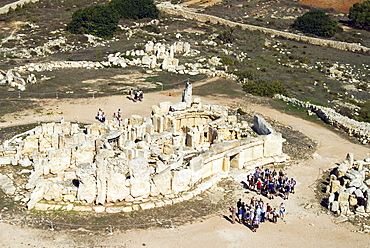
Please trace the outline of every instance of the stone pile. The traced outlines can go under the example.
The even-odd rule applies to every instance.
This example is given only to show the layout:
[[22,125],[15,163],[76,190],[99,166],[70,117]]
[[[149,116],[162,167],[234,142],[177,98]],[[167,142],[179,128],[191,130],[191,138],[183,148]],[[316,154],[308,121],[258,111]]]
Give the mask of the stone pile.
[[363,144],[370,143],[370,123],[364,122],[359,122],[342,115],[338,113],[334,110],[330,108],[325,107],[316,105],[293,98],[291,98],[281,95],[275,95],[275,98],[306,108],[315,113],[325,122],[331,125],[344,131],[349,135],[355,137]]
[[329,193],[328,202],[330,210],[335,213],[343,215],[353,215],[353,214],[365,216],[370,216],[370,158],[362,160],[354,160],[354,155],[349,152],[345,161],[335,168],[330,175],[330,182],[327,188],[327,193]]
[[0,180],[3,184],[3,190],[25,204],[29,209],[48,210],[60,209],[81,211],[116,212],[153,208],[186,200],[200,193],[228,174],[230,168],[241,169],[286,161],[287,157],[282,152],[282,144],[284,140],[279,133],[271,131],[270,126],[257,115],[255,123],[255,130],[270,130],[261,134],[254,132],[247,122],[238,122],[236,116],[229,116],[227,107],[203,104],[199,98],[192,99],[189,84],[183,102],[177,103],[163,102],[153,106],[151,119],[134,115],[120,123],[116,121],[108,121],[103,124],[94,124],[81,127],[77,124],[67,122],[43,124],[4,143],[0,150],[0,166],[19,166],[24,169],[21,174],[29,175],[27,185],[17,186],[10,181],[11,175],[1,175]]

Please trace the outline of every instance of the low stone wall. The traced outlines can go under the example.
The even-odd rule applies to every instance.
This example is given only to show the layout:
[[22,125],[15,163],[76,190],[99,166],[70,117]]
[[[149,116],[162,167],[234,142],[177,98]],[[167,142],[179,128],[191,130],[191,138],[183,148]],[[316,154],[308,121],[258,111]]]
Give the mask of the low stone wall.
[[177,5],[172,5],[168,3],[157,4],[157,6],[160,10],[169,14],[174,15],[182,16],[185,18],[195,20],[201,22],[209,22],[213,24],[219,24],[231,27],[239,27],[244,30],[259,31],[264,33],[298,41],[320,46],[325,46],[330,47],[341,50],[345,50],[355,52],[360,52],[370,54],[370,48],[358,44],[315,38],[291,33],[258,26],[251,25],[247,24],[243,24],[231,21],[218,17],[200,13],[196,13],[185,9],[181,6]]
[[346,132],[348,135],[356,137],[361,143],[365,144],[370,143],[370,123],[364,122],[359,122],[342,115],[338,113],[334,110],[330,108],[325,107],[312,104],[308,102],[301,101],[294,98],[290,98],[282,95],[276,95],[275,98],[300,106],[309,110],[315,113],[325,122],[329,124]]
[[25,4],[30,3],[38,2],[40,0],[18,0],[20,1],[16,1],[12,3],[6,5],[0,8],[0,14],[4,14],[9,13],[7,12],[11,9],[15,9],[19,6],[21,6]]

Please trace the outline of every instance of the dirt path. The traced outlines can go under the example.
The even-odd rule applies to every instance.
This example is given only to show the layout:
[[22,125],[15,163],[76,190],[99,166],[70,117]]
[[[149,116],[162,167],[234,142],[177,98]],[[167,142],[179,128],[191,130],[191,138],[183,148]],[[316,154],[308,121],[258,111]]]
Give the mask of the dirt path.
[[[277,120],[284,125],[289,125],[318,141],[319,145],[313,159],[291,166],[288,170],[288,175],[296,178],[299,183],[295,195],[291,195],[290,199],[286,201],[287,215],[284,221],[279,220],[277,224],[265,223],[261,225],[257,233],[253,233],[247,228],[239,224],[233,225],[217,216],[182,226],[176,226],[174,230],[163,229],[136,230],[121,232],[115,230],[113,235],[94,235],[84,232],[48,231],[14,226],[0,223],[0,243],[2,247],[144,247],[216,247],[248,247],[257,245],[263,247],[370,247],[370,235],[353,232],[350,232],[359,228],[346,223],[334,224],[335,218],[322,212],[315,196],[314,190],[316,180],[321,174],[323,170],[335,166],[335,163],[343,161],[348,152],[353,152],[358,160],[370,156],[370,149],[362,146],[353,144],[343,139],[336,134],[318,125],[287,115],[266,107],[220,97],[202,97],[202,102],[222,105],[236,102],[251,110]],[[181,95],[179,91],[146,94],[144,102],[133,103],[122,96],[94,99],[74,100],[63,102],[56,101],[44,106],[48,108],[55,108],[62,112],[67,120],[72,120],[78,117],[81,122],[92,122],[97,108],[101,107],[109,113],[121,107],[126,118],[129,114],[138,114],[149,117],[149,107],[157,102],[169,100],[174,103],[180,101]],[[277,206],[283,200],[275,199],[270,202],[273,206]]]

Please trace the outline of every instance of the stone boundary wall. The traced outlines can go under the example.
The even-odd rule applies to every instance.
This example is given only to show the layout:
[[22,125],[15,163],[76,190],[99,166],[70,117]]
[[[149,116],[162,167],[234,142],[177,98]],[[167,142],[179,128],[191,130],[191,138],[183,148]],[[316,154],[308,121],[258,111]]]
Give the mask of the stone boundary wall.
[[361,143],[365,144],[370,143],[370,123],[356,121],[352,119],[342,115],[338,113],[334,110],[330,108],[325,107],[312,104],[308,102],[301,101],[294,98],[290,98],[282,95],[275,95],[274,98],[283,100],[283,101],[291,103],[308,109],[313,112],[326,123],[329,124],[346,132],[348,135],[356,137]]
[[182,6],[176,5],[167,4],[157,4],[158,9],[169,14],[174,15],[178,15],[183,17],[189,19],[195,20],[201,22],[209,22],[213,24],[219,24],[231,27],[240,27],[242,30],[259,31],[263,33],[278,36],[289,39],[294,40],[301,42],[305,42],[311,44],[321,46],[331,47],[336,49],[363,53],[370,54],[370,48],[357,44],[330,40],[311,37],[291,33],[258,26],[251,25],[247,24],[243,24],[231,21],[218,17],[210,15],[200,13],[196,13],[188,10],[183,9]]
[[40,1],[38,0],[21,0],[14,2],[6,5],[0,8],[0,14],[4,14],[8,13],[10,9],[15,9],[19,6],[23,6],[25,4],[30,3],[34,3]]

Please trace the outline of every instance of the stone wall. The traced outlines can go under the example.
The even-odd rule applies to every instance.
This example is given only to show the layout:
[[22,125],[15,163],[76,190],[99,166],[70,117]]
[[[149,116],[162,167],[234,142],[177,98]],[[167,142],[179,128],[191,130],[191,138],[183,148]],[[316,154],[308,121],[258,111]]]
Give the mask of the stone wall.
[[11,9],[15,9],[19,6],[23,6],[24,4],[37,2],[40,0],[18,0],[20,1],[16,1],[12,3],[6,5],[0,8],[0,14],[5,14]]
[[152,107],[152,118],[145,118],[135,115],[122,121],[112,120],[102,124],[93,124],[81,128],[77,124],[65,122],[57,123],[45,123],[4,143],[0,151],[0,166],[19,165],[25,169],[21,173],[29,175],[28,184],[17,189],[6,176],[1,176],[0,181],[4,182],[3,190],[26,204],[29,209],[48,210],[60,209],[81,211],[118,212],[152,208],[187,200],[208,188],[227,175],[231,168],[242,169],[285,161],[287,157],[282,152],[282,144],[284,140],[280,134],[275,132],[267,135],[257,135],[246,122],[239,123],[235,116],[229,116],[227,107],[204,104],[196,97],[188,108],[185,103],[176,103],[164,102]]
[[281,37],[311,44],[321,46],[325,46],[330,47],[341,50],[345,50],[355,52],[360,52],[370,54],[370,48],[363,46],[359,44],[342,42],[311,37],[291,33],[258,26],[251,25],[247,24],[243,24],[231,21],[218,17],[200,13],[196,13],[186,9],[181,6],[177,5],[173,5],[167,2],[156,5],[160,10],[169,14],[174,15],[182,16],[185,18],[195,20],[201,22],[208,22],[214,24],[218,24],[227,26],[232,27],[240,27],[242,30],[259,31],[263,33]]
[[301,101],[294,98],[290,98],[282,95],[276,95],[275,98],[280,99],[286,102],[289,102],[307,109],[315,113],[325,122],[331,125],[344,131],[349,135],[357,138],[361,143],[365,144],[370,143],[370,123],[364,122],[359,122],[342,115],[338,113],[334,110],[330,108],[325,107],[312,104],[308,102]]

